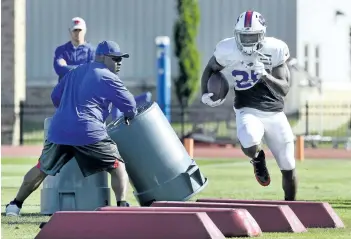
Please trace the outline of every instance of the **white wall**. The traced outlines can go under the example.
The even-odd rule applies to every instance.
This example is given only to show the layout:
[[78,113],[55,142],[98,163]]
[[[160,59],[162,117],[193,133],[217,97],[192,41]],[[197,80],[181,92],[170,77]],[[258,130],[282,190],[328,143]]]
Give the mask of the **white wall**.
[[[350,47],[350,42],[349,33],[351,25],[351,0],[299,0],[297,6],[297,58],[300,65],[304,66],[305,58],[304,50],[305,44],[309,44],[309,73],[315,77],[315,47],[320,45],[320,77],[325,83],[340,82],[351,83],[351,70]],[[344,12],[346,16],[341,16],[335,17],[335,12],[338,10]]]
[[[168,35],[172,38],[171,48],[172,54],[174,50],[173,36],[173,26],[176,15],[176,0],[171,0],[43,0],[27,0],[27,61],[27,86],[51,84],[57,83],[57,77],[53,69],[52,64],[54,51],[57,46],[69,40],[68,29],[71,17],[80,16],[86,20],[88,29],[87,40],[96,45],[99,41],[108,39],[117,41],[123,50],[127,51],[131,56],[124,64],[121,73],[122,79],[129,83],[141,81],[155,82],[156,71],[155,50],[155,37],[162,35]],[[295,13],[296,5],[295,0],[199,0],[201,19],[198,37],[198,47],[201,54],[201,68],[203,69],[213,52],[214,47],[219,40],[233,35],[233,30],[236,19],[240,13],[249,9],[253,9],[262,13],[266,19],[268,27],[267,34],[281,39],[287,42],[293,56],[296,51],[295,33],[296,25]],[[176,76],[178,71],[176,59],[173,55],[171,59],[172,76]]]

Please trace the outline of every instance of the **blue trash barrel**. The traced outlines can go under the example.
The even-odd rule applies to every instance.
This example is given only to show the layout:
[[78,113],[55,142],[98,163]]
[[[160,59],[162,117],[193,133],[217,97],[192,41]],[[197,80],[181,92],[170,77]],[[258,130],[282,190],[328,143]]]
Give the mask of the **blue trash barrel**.
[[134,189],[134,194],[141,206],[148,206],[154,201],[186,201],[201,191],[207,185],[208,181],[202,174],[197,164],[189,155],[175,132],[156,102],[151,103],[146,103],[138,107],[138,113],[136,117],[130,121],[129,126],[124,122],[124,118],[122,117],[110,123],[107,127],[108,133],[112,139],[117,143],[119,151],[125,162],[127,171],[132,185]]

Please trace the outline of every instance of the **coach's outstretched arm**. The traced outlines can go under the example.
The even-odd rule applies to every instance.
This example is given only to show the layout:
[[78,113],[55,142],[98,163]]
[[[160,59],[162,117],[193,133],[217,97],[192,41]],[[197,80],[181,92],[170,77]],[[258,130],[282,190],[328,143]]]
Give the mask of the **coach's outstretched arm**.
[[223,103],[225,101],[223,100],[212,101],[211,96],[213,96],[213,93],[209,92],[208,91],[207,84],[210,77],[213,73],[221,71],[224,67],[218,63],[215,57],[216,56],[212,56],[209,61],[204,70],[201,79],[201,85],[202,97],[202,101],[203,103],[212,107],[215,107]]
[[136,102],[134,97],[131,93],[125,86],[116,74],[115,78],[111,76],[103,76],[102,80],[103,80],[105,88],[104,91],[106,94],[108,99],[111,100],[112,104],[122,112],[124,113],[124,116],[131,119],[134,118],[137,112],[136,106]]

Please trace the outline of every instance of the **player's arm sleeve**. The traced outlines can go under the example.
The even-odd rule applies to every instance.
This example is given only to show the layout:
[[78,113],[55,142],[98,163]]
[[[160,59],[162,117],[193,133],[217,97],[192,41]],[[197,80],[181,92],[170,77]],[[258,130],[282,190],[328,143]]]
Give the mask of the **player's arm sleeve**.
[[281,66],[281,65],[287,61],[290,56],[290,52],[288,47],[286,43],[282,41],[280,43],[281,46],[276,49],[276,57],[275,61],[271,62],[273,63],[272,66],[275,67]]
[[65,85],[67,80],[70,76],[69,74],[66,74],[58,83],[54,88],[51,94],[51,98],[53,105],[57,108],[58,108],[62,97]]
[[121,80],[117,77],[111,78],[107,76],[103,76],[102,78],[103,86],[103,90],[106,95],[107,98],[111,101],[113,105],[121,111],[121,112],[125,114],[123,115],[129,118],[133,118],[136,115],[137,111],[136,106],[136,102],[133,95],[131,93],[125,86]]
[[268,84],[273,91],[284,97],[288,94],[290,87],[290,72],[288,67],[286,63],[287,60],[290,56],[289,49],[286,43],[282,41],[280,41],[275,45],[279,46],[275,49],[274,55],[275,53],[275,56],[272,61],[272,67],[273,67],[271,75],[267,75],[265,78],[266,83]]
[[202,94],[208,93],[207,84],[209,79],[211,75],[215,72],[221,71],[225,66],[226,63],[222,59],[220,51],[219,53],[218,44],[214,53],[214,54],[210,59],[205,68],[202,74],[201,81],[201,88]]
[[62,77],[68,72],[76,67],[76,65],[67,65],[65,66],[60,64],[59,61],[60,59],[64,59],[63,54],[63,49],[59,47],[55,50],[54,60],[53,63],[54,69],[56,73],[60,78]]
[[225,47],[222,45],[226,43],[224,42],[219,42],[216,46],[215,50],[213,55],[218,65],[222,66],[222,69],[228,65],[228,61],[226,55],[227,55],[226,52]]

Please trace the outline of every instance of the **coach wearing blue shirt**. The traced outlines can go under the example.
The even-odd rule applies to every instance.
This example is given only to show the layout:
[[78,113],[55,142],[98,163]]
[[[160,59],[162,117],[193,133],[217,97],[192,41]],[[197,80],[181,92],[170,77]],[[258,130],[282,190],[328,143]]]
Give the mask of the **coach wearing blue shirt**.
[[65,74],[79,65],[90,62],[94,61],[95,52],[95,48],[90,44],[85,41],[85,37],[87,29],[84,19],[76,17],[72,19],[71,25],[69,29],[71,37],[70,41],[56,48],[55,53],[53,65],[56,73],[59,77],[60,80]]
[[121,52],[117,43],[110,41],[103,41],[97,46],[95,61],[81,65],[66,74],[55,87],[51,95],[53,103],[57,108],[48,131],[48,137],[44,145],[38,164],[27,173],[15,199],[6,206],[6,215],[19,215],[23,202],[33,191],[37,189],[47,175],[56,175],[59,171],[71,158],[75,157],[80,169],[85,177],[104,170],[108,171],[111,175],[111,186],[116,196],[117,206],[129,206],[126,200],[126,195],[128,184],[128,177],[124,163],[118,151],[117,146],[107,133],[105,122],[111,111],[112,104],[120,110],[128,118],[133,118],[137,113],[135,100],[133,96],[124,85],[117,75],[120,69],[123,58],[129,58],[128,54]]
[[122,62],[122,57],[126,58],[130,55],[120,53],[119,47],[116,42],[108,41],[104,41],[98,45],[96,52],[96,58],[94,62],[78,66],[75,70],[68,73],[56,86],[51,94],[52,102],[57,109],[52,119],[51,126],[48,131],[48,140],[57,144],[80,145],[92,144],[102,140],[108,137],[105,122],[111,111],[112,105],[116,107],[124,113],[124,117],[133,118],[136,112],[136,103],[134,97],[127,89],[116,73],[119,72]]

